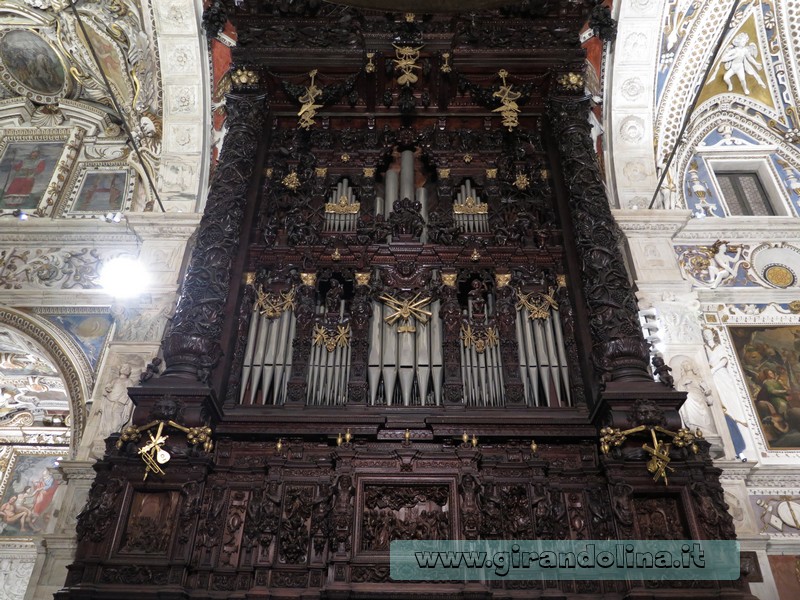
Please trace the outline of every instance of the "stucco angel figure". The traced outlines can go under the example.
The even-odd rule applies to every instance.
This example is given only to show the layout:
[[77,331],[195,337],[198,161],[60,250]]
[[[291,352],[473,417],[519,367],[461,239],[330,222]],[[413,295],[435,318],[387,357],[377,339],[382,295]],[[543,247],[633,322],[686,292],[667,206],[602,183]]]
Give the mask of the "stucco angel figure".
[[[728,85],[728,92],[733,91],[733,86],[731,80],[733,76],[737,76],[745,95],[749,95],[750,91],[747,84],[747,75],[753,76],[758,84],[762,87],[767,87],[757,72],[762,70],[762,65],[757,61],[758,49],[756,44],[749,41],[749,34],[742,32],[734,37],[730,46],[722,53],[720,62],[726,70],[722,80]],[[712,81],[716,76],[716,70],[711,79]]]
[[723,283],[735,278],[741,265],[746,269],[750,265],[742,257],[743,247],[730,245],[726,240],[718,240],[711,246],[701,246],[691,252],[691,256],[686,257],[685,265],[692,276],[714,289]]

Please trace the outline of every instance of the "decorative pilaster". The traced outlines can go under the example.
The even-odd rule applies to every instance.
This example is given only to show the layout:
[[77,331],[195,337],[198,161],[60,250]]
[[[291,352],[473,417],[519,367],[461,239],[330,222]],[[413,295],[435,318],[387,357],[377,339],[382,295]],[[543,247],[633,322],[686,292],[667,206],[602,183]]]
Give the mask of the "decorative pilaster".
[[207,382],[211,372],[221,356],[220,340],[222,332],[224,307],[230,290],[231,268],[239,245],[248,187],[254,166],[258,141],[268,109],[265,95],[252,96],[231,94],[227,96],[228,129],[223,150],[211,184],[205,212],[200,224],[196,242],[171,327],[163,343],[166,367],[165,376],[170,375]]
[[652,380],[648,368],[649,350],[640,330],[636,301],[619,247],[620,233],[611,213],[592,142],[588,118],[589,98],[552,98],[549,103],[549,117],[558,150],[564,179],[569,195],[569,208],[574,225],[575,242],[580,259],[582,280],[589,313],[591,333],[593,344],[592,354],[595,367],[605,381],[639,381]]

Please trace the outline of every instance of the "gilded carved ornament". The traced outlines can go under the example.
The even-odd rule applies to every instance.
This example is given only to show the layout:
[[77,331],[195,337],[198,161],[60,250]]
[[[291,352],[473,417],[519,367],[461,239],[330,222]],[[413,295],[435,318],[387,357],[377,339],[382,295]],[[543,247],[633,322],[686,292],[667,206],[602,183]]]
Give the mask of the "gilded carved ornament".
[[519,120],[518,116],[520,112],[517,102],[523,93],[512,90],[513,85],[508,85],[506,79],[509,74],[505,69],[501,69],[497,74],[502,80],[502,84],[497,92],[493,92],[493,97],[498,98],[502,105],[492,110],[500,114],[502,118],[502,125],[508,128],[509,132],[519,125]]

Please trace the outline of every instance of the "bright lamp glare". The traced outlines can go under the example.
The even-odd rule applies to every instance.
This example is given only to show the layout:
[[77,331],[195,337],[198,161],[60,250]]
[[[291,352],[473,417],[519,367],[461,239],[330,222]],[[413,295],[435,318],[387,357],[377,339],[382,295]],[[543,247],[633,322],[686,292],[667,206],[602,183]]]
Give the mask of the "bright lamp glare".
[[110,294],[120,297],[131,297],[144,292],[149,282],[149,275],[141,263],[131,258],[119,257],[110,260],[103,266],[98,280],[101,286]]

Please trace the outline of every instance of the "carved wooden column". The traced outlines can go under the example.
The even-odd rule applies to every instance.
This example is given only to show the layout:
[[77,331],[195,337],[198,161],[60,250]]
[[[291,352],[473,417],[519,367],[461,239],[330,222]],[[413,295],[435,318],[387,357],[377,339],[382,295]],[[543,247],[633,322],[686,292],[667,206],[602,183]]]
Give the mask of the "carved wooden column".
[[298,288],[295,307],[296,327],[292,350],[292,371],[287,386],[287,404],[304,404],[306,400],[306,393],[309,358],[311,351],[312,332],[316,307],[316,292],[317,278],[316,273],[301,273],[301,284]]
[[443,341],[442,339],[444,369],[443,392],[443,405],[448,406],[464,403],[463,385],[461,375],[460,343],[461,310],[457,298],[456,273],[442,273],[443,284],[440,288],[440,315],[443,327]]
[[369,326],[372,315],[371,294],[369,283],[371,272],[356,272],[355,291],[350,310],[352,331],[351,340],[351,365],[348,386],[348,404],[367,404],[369,397],[369,390],[367,374],[367,368],[369,349]]
[[505,401],[507,406],[525,404],[525,398],[524,389],[519,370],[519,356],[515,325],[516,321],[515,295],[513,288],[509,285],[510,275],[495,274],[496,288],[496,316],[497,324],[500,334],[500,349],[502,360],[502,369],[504,385]]
[[248,187],[256,158],[256,150],[268,108],[265,95],[231,95],[227,96],[227,122],[228,128],[222,153],[211,183],[207,204],[197,234],[197,238],[171,327],[163,342],[166,369],[164,374],[207,382],[211,371],[221,356],[220,340],[223,326],[224,310],[231,284],[231,268],[239,246]]
[[560,160],[562,174],[569,194],[569,208],[574,227],[575,242],[580,259],[582,279],[589,316],[595,368],[601,372],[604,379],[614,381],[652,381],[649,371],[649,350],[640,330],[637,305],[619,247],[619,232],[610,210],[590,133],[588,97],[551,98],[549,105],[549,117]]

